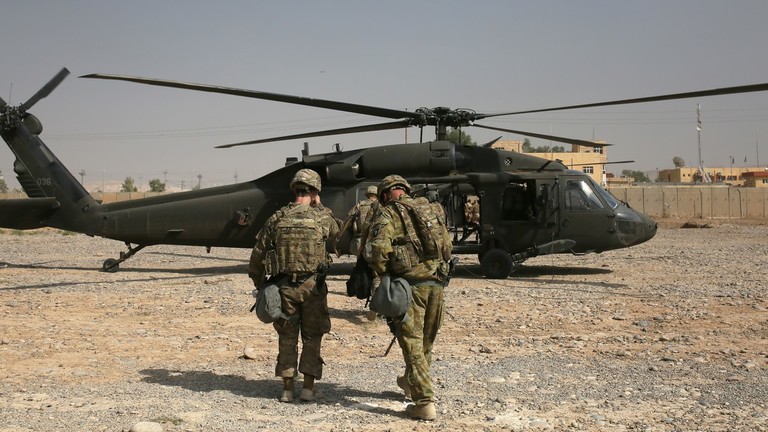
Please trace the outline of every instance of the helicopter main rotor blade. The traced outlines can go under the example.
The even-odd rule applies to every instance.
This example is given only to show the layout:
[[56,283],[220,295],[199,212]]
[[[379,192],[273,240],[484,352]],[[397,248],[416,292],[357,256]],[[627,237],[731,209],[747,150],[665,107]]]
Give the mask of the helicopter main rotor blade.
[[618,164],[633,163],[636,161],[632,160],[625,160],[623,161],[613,161],[599,162],[581,163],[569,164],[565,163],[563,164],[569,167],[576,166],[598,165]]
[[40,100],[46,97],[65,79],[69,72],[66,68],[62,68],[62,70],[58,73],[36,93],[28,100],[20,106],[20,111],[25,112],[34,105]]
[[554,141],[565,143],[574,144],[582,146],[595,147],[609,146],[613,144],[601,143],[597,143],[590,141],[569,138],[535,133],[523,131],[507,129],[475,124],[472,126],[493,130],[517,134],[520,135],[538,138]]
[[603,102],[550,108],[494,114],[477,114],[476,119],[510,115],[556,111],[572,109],[641,103],[668,100],[673,100],[700,97],[733,94],[765,91],[768,90],[768,83],[730,87],[699,91],[670,94],[648,97],[618,100]]
[[125,81],[151,85],[233,95],[314,107],[394,119],[406,118],[421,119],[422,115],[417,113],[403,110],[397,110],[343,102],[266,92],[194,83],[139,77],[96,73],[82,76],[80,78],[92,78]]
[[404,128],[410,126],[410,119],[403,119],[398,121],[362,126],[304,133],[286,136],[255,140],[231,144],[216,146],[216,148],[231,148],[231,147],[264,143],[322,136],[348,134],[353,133],[377,131]]

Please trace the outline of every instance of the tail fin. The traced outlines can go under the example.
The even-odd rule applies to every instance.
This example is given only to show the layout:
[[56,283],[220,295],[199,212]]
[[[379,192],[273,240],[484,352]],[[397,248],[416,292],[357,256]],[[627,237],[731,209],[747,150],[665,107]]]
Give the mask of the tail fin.
[[[38,119],[27,111],[32,106],[52,92],[70,72],[63,68],[58,74],[25,103],[17,107],[11,106],[0,100],[0,134],[16,157],[14,164],[14,170],[23,189],[31,199],[45,199],[46,207],[56,207],[44,215],[45,219],[40,221],[39,226],[49,226],[93,235],[98,230],[93,220],[99,205],[43,142],[38,135],[42,130],[42,126]],[[56,199],[56,204],[51,206],[51,199]]]

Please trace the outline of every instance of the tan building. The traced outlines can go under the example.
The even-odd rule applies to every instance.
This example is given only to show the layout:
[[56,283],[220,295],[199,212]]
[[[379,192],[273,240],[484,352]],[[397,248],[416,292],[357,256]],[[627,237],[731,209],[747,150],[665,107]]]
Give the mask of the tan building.
[[745,186],[749,187],[753,187],[768,188],[768,169],[764,169],[766,170],[758,171],[747,172],[742,175],[743,179],[744,177]]
[[[706,167],[705,170],[710,177],[713,183],[725,183],[736,186],[748,186],[746,183],[746,175],[754,172],[758,173],[763,172],[767,169],[763,167]],[[694,167],[682,167],[678,168],[660,170],[658,176],[658,182],[685,183],[696,183],[702,181],[698,168]]]
[[[606,185],[605,170],[605,164],[607,156],[605,151],[606,147],[602,146],[594,146],[594,147],[574,145],[572,143],[570,152],[558,152],[530,153],[528,154],[550,160],[558,160],[571,169],[578,170],[590,175],[598,184]],[[523,153],[523,141],[513,140],[499,141],[491,146],[494,148]],[[600,140],[595,143],[602,143]]]

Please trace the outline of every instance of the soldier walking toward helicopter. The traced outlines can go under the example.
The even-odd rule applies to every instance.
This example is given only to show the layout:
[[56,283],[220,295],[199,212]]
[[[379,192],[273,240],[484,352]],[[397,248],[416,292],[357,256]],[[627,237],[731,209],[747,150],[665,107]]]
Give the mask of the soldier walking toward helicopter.
[[414,419],[433,420],[437,418],[434,394],[430,372],[432,348],[443,319],[444,311],[443,291],[449,280],[452,242],[445,224],[445,213],[438,203],[431,203],[425,198],[412,199],[409,195],[411,188],[408,182],[400,175],[391,175],[384,178],[379,185],[378,192],[382,207],[373,222],[364,253],[366,259],[378,276],[388,274],[393,278],[403,278],[411,285],[412,299],[404,316],[389,317],[396,337],[401,348],[406,365],[405,376],[397,378],[398,384],[414,402],[406,407],[407,416]]
[[[269,284],[278,285],[283,317],[274,321],[273,325],[279,336],[279,348],[275,374],[283,379],[283,389],[280,402],[292,402],[294,398],[294,379],[300,371],[304,376],[303,387],[300,393],[300,400],[311,401],[315,396],[315,380],[321,379],[324,363],[321,354],[322,336],[330,331],[331,325],[327,301],[327,287],[324,276],[332,260],[326,249],[326,241],[337,234],[339,227],[329,210],[325,209],[320,202],[321,179],[317,172],[309,169],[301,169],[296,174],[290,184],[296,200],[274,213],[265,224],[258,235],[250,258],[249,275],[259,291]],[[302,347],[300,359],[298,352],[298,340],[301,335]]]

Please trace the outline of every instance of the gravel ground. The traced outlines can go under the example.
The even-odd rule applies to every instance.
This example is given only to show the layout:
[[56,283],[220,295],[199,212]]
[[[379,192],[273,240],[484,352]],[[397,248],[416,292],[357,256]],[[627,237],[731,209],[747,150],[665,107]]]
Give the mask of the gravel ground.
[[405,401],[394,381],[404,366],[397,346],[384,358],[391,336],[383,323],[366,321],[362,302],[345,296],[345,275],[352,267],[350,259],[338,259],[329,278],[332,331],[324,340],[325,376],[318,384],[319,397],[314,403],[278,403],[282,385],[273,375],[277,345],[275,331],[249,314],[251,285],[245,274],[249,251],[160,246],[147,248],[122,265],[118,273],[97,272],[105,258],[116,257],[122,246],[119,242],[47,230],[24,233],[0,232],[0,431],[106,430],[223,431],[237,430],[402,431],[454,430],[739,431],[768,430],[768,306],[766,272],[768,261],[768,224],[711,222],[700,228],[684,229],[675,223],[663,224],[656,238],[635,248],[583,256],[542,256],[530,260],[506,281],[482,279],[476,258],[464,255],[456,277],[447,289],[447,316],[435,348],[433,371],[439,400],[437,422],[413,422],[404,416]]

